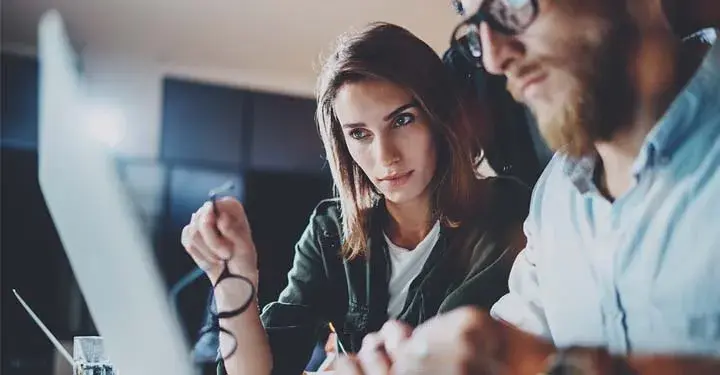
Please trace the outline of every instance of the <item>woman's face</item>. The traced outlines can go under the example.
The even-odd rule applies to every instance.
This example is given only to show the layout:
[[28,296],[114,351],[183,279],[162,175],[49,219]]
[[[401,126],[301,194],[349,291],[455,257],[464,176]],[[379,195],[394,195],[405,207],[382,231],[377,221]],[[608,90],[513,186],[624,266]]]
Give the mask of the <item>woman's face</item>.
[[339,89],[334,104],[334,109],[342,129],[347,147],[352,158],[387,201],[398,204],[427,200],[429,196],[429,185],[435,173],[437,160],[435,146],[428,118],[410,93],[401,87],[389,82],[377,80],[366,80],[346,84]]

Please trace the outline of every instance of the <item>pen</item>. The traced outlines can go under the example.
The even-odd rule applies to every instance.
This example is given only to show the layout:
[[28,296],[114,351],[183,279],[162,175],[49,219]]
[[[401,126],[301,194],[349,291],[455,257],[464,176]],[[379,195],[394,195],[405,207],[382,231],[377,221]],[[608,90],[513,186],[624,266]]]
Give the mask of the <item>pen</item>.
[[219,213],[216,204],[217,196],[221,194],[226,193],[234,189],[234,185],[233,181],[228,181],[219,187],[211,190],[209,193],[209,198],[212,205],[213,213],[217,220]]
[[347,355],[347,352],[344,347],[340,338],[340,337],[336,331],[334,325],[331,323],[333,322],[328,322],[328,325],[332,333],[336,334],[336,338],[338,346],[339,347],[343,354]]

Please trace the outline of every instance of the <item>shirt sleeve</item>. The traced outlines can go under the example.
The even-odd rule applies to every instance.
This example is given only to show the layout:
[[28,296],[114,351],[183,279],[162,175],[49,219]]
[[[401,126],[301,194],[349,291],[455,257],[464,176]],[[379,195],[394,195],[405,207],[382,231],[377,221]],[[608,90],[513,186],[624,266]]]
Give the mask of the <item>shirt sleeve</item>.
[[519,254],[515,260],[511,270],[508,283],[509,293],[502,297],[492,308],[490,313],[493,318],[507,322],[526,332],[552,340],[541,298],[540,286],[537,269],[537,250],[533,246],[533,239],[530,228],[530,216],[523,227],[527,240],[527,245]]
[[266,330],[268,337],[273,359],[273,374],[300,374],[309,360],[313,349],[317,341],[317,330],[323,317],[329,308],[325,306],[328,298],[327,282],[321,257],[321,245],[315,237],[316,231],[309,227],[296,247],[295,255],[292,268],[288,275],[288,284],[281,293],[277,301],[271,303],[264,308],[261,315],[261,319]]

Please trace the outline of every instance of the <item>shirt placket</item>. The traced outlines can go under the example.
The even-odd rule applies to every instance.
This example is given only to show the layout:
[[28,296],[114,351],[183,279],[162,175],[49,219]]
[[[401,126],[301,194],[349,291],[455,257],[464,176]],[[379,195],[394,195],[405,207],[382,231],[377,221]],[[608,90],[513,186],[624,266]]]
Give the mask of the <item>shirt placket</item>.
[[617,261],[622,241],[623,231],[621,219],[621,212],[622,206],[620,202],[612,204],[603,197],[597,196],[595,200],[597,219],[596,247],[594,252],[595,260],[595,267],[600,277],[602,291],[601,306],[605,334],[610,350],[617,353],[627,353],[628,348],[627,341],[627,331],[625,323],[625,313],[618,288],[618,276]]

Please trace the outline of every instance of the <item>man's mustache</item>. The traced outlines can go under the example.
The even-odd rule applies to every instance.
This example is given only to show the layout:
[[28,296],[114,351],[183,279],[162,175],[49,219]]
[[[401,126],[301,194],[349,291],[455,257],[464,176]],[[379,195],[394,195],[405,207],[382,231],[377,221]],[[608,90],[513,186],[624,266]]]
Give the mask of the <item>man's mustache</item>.
[[535,62],[530,63],[525,63],[524,65],[520,65],[516,67],[512,67],[506,71],[505,75],[507,79],[506,88],[517,102],[523,102],[522,91],[521,91],[526,80],[539,71],[541,67],[539,63]]

